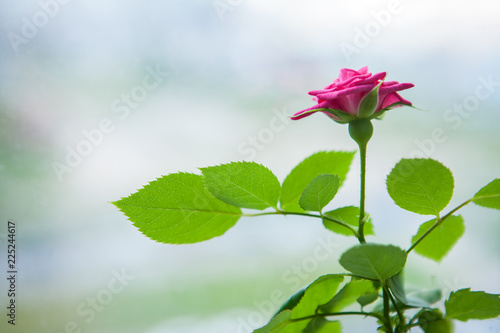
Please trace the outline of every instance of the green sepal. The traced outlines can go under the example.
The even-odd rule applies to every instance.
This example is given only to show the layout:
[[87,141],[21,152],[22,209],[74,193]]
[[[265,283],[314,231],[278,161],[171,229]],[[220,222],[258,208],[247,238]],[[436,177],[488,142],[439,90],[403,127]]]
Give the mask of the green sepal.
[[377,112],[376,111],[377,117],[377,118],[379,117],[378,114],[381,113],[385,113],[385,112],[390,110],[396,107],[405,106],[416,109],[418,109],[418,108],[411,105],[409,105],[405,103],[400,102],[396,102],[382,109]]
[[381,81],[380,83],[365,96],[363,98],[360,103],[358,111],[358,117],[359,119],[370,118],[372,117],[376,110],[379,102],[379,89],[382,83]]
[[353,120],[357,119],[356,116],[352,115],[341,110],[329,108],[318,108],[320,109],[315,109],[309,110],[300,114],[300,116],[307,114],[313,113],[320,112],[331,115],[330,118],[336,122],[342,124],[346,124]]
[[346,112],[341,110],[333,109],[325,109],[326,111],[327,112],[333,115],[339,119],[331,118],[338,123],[342,124],[346,124],[357,119],[357,117]]

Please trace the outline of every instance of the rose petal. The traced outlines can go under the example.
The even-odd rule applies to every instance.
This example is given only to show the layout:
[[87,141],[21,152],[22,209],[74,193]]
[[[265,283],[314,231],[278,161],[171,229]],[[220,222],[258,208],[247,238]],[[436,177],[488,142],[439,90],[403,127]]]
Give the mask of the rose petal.
[[395,83],[388,85],[384,82],[381,86],[379,90],[379,95],[383,95],[398,91],[404,90],[407,89],[414,87],[414,85],[410,83]]
[[378,84],[379,83],[378,81],[384,79],[387,73],[385,72],[381,72],[375,74],[369,78],[366,79],[361,83],[365,84],[374,83]]
[[321,102],[316,105],[312,107],[302,110],[294,114],[291,118],[292,120],[296,120],[301,119],[310,115],[318,111],[312,112],[307,112],[316,109],[327,108],[327,102]]
[[370,91],[375,87],[372,85],[358,85],[360,86],[356,86],[350,87],[340,90],[329,92],[323,92],[316,95],[319,98],[323,100],[330,100],[335,99],[340,97],[357,93],[362,92]]
[[[393,104],[398,103],[402,103],[411,106],[412,104],[410,101],[406,100],[399,95],[399,94],[395,92],[390,94],[389,94],[381,98],[380,97],[379,103],[377,107],[377,111],[379,111],[388,107]],[[395,106],[396,107],[400,105]]]
[[340,70],[339,80],[342,81],[344,81],[352,77],[357,75],[362,74],[357,71],[351,69],[345,68],[344,68]]
[[344,106],[341,102],[340,100],[327,100],[326,103],[326,108],[333,109],[341,110],[345,110]]
[[368,66],[365,66],[360,69],[357,71],[361,74],[367,74],[368,72]]

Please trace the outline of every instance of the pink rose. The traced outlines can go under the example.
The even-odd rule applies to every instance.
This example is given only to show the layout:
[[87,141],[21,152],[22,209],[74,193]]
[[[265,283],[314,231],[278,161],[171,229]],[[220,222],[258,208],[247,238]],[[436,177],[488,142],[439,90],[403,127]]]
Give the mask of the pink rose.
[[356,71],[348,68],[341,69],[339,78],[335,79],[333,83],[321,90],[310,91],[309,93],[317,103],[315,106],[298,112],[292,116],[292,120],[298,120],[319,111],[324,113],[337,122],[342,123],[348,123],[357,119],[370,119],[380,117],[385,111],[404,105],[412,106],[411,102],[404,99],[396,92],[413,87],[414,85],[410,83],[399,83],[395,81],[383,81],[386,75],[385,72],[374,74],[368,73],[368,67],[364,67]]

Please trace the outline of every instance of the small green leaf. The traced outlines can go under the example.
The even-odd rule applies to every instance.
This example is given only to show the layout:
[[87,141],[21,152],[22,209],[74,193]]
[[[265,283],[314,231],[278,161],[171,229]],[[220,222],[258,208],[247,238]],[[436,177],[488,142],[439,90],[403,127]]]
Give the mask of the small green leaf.
[[342,266],[349,271],[358,276],[383,282],[387,279],[401,271],[405,265],[406,259],[406,252],[398,247],[391,245],[385,245],[365,243],[353,247],[343,253],[339,261]]
[[418,324],[422,329],[426,333],[453,333],[453,325],[451,321],[443,318],[442,314],[439,310],[435,309],[429,309],[431,310],[426,310],[421,313],[418,318]]
[[[343,222],[357,228],[359,225],[359,220],[360,208],[352,206],[348,206],[329,211],[324,213],[325,216],[341,222]],[[323,223],[326,228],[331,231],[340,234],[350,236],[354,235],[350,230],[334,222],[330,221],[326,219],[323,219]],[[374,235],[373,226],[371,222],[371,218],[367,218],[369,219],[365,223],[364,232],[365,230],[365,235]]]
[[[341,333],[342,331],[342,327],[340,322],[336,321],[329,321],[323,318],[317,318],[319,319],[314,319],[309,322],[307,326],[302,332],[305,333]],[[297,332],[299,331],[294,331]]]
[[495,179],[475,194],[473,201],[477,205],[489,208],[500,209],[500,179]]
[[358,118],[368,118],[372,116],[374,114],[379,102],[379,89],[382,83],[380,83],[373,89],[361,100],[358,113]]
[[500,295],[494,294],[489,294],[482,291],[472,292],[468,289],[462,289],[451,293],[449,299],[445,302],[446,312],[446,319],[456,319],[462,321],[467,321],[471,319],[490,319],[500,316]]
[[135,193],[114,203],[144,235],[159,242],[174,244],[182,244],[200,242],[223,234],[236,223],[241,215],[240,209],[222,202],[215,198],[205,189],[201,176],[187,173],[175,173],[163,177],[151,182]]
[[345,285],[329,302],[319,308],[319,311],[323,313],[331,313],[338,312],[342,310],[348,306],[356,302],[360,297],[373,294],[376,290],[374,286],[374,282],[369,280],[359,279],[353,279]]
[[324,151],[312,155],[304,160],[293,169],[283,182],[280,201],[280,205],[283,210],[298,212],[303,212],[303,210],[299,205],[299,200],[303,192],[313,179],[322,174],[332,174],[337,175],[342,183],[345,178],[351,163],[354,156],[354,152],[338,152],[332,151],[328,152]]
[[253,331],[255,333],[275,333],[282,332],[283,328],[289,323],[289,321],[291,314],[291,310],[285,310],[274,316],[268,324],[263,327]]
[[[421,241],[415,248],[415,252],[438,262],[442,260],[464,233],[465,229],[464,219],[460,216],[450,216],[445,220]],[[425,232],[435,224],[436,219],[423,223],[420,227],[416,235],[411,239],[414,244]]]
[[447,206],[453,194],[454,182],[453,177],[450,170],[437,161],[430,159],[402,159],[394,168],[387,178],[387,186],[389,194],[396,204],[402,208],[423,215],[433,215],[438,216],[441,211]]
[[261,210],[270,207],[276,208],[281,189],[279,181],[276,177],[270,170],[263,166],[254,162],[234,162],[217,166],[202,168],[201,169],[207,189],[217,198],[227,203],[238,207],[245,208],[257,209]]
[[362,308],[363,307],[370,304],[374,302],[379,298],[379,294],[378,291],[374,291],[374,292],[367,294],[359,296],[357,300],[358,304],[360,304]]
[[450,320],[444,319],[437,319],[439,320],[429,321],[424,324],[423,322],[420,326],[424,332],[425,333],[451,333],[455,330],[453,328],[453,324]]
[[338,176],[330,174],[322,174],[313,179],[309,185],[305,189],[299,201],[300,207],[306,211],[316,211],[320,212],[335,196],[340,186],[340,180]]

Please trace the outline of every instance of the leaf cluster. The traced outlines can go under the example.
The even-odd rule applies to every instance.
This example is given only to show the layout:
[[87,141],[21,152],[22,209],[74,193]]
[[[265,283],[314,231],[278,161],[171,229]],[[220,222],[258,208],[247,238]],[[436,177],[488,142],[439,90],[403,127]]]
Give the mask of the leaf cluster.
[[346,178],[355,153],[330,151],[315,153],[299,163],[282,182],[265,166],[252,162],[234,162],[200,169],[201,174],[183,173],[169,174],[151,182],[136,192],[114,203],[144,235],[158,242],[177,244],[201,242],[221,235],[235,225],[240,218],[267,215],[297,215],[320,219],[327,230],[343,235],[358,237],[360,243],[341,254],[339,262],[347,272],[322,276],[292,296],[271,319],[269,323],[254,332],[259,333],[283,333],[342,332],[339,316],[359,316],[376,318],[381,332],[407,332],[418,325],[425,333],[452,332],[452,320],[490,319],[500,315],[500,295],[465,289],[452,292],[444,304],[444,314],[434,304],[442,299],[440,290],[419,290],[407,292],[402,272],[411,251],[440,263],[466,231],[462,215],[455,215],[458,210],[470,203],[489,208],[500,209],[500,179],[496,179],[482,188],[471,198],[444,214],[443,210],[448,206],[453,196],[454,180],[451,171],[439,162],[431,159],[402,159],[388,175],[386,182],[389,195],[399,207],[420,215],[430,216],[411,239],[411,245],[406,251],[394,245],[366,243],[361,235],[374,235],[370,215],[361,214],[359,207],[350,206],[324,211],[336,196]]
[[[296,215],[307,215],[324,219],[326,227],[335,232],[356,234],[356,208],[352,207],[323,214],[322,210],[334,197],[345,179],[354,155],[353,152],[332,152],[318,152],[304,160],[294,168],[281,184],[276,176],[266,167],[254,162],[233,162],[216,166],[201,168],[201,175],[186,173],[175,173],[164,176],[150,183],[131,195],[113,203],[124,213],[143,234],[159,242],[174,244],[184,244],[204,241],[223,234],[234,225],[243,216],[253,216],[269,214]],[[256,214],[243,213],[242,209],[262,210],[273,209],[269,212]],[[307,212],[319,212],[314,216]]]

